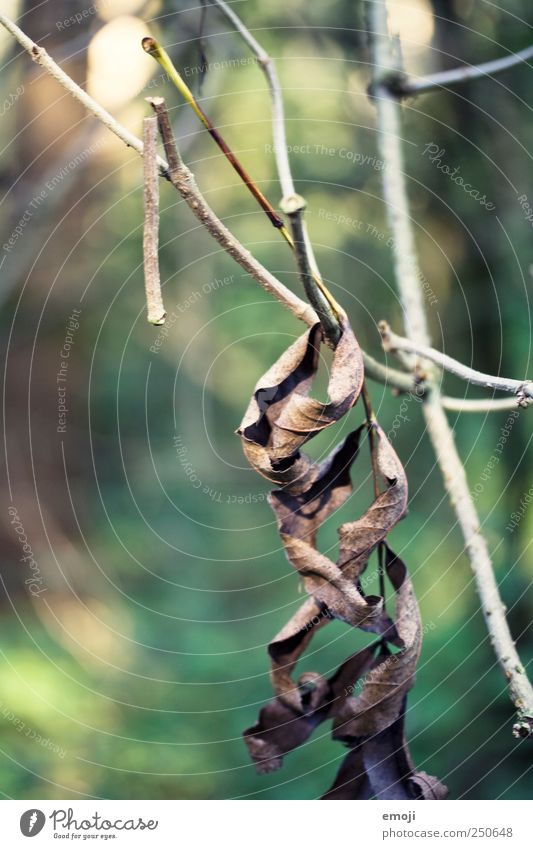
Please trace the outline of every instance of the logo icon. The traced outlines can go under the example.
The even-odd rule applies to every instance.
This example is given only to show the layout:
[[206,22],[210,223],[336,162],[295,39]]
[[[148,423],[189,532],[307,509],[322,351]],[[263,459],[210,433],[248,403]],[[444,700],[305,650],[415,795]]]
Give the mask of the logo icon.
[[23,835],[27,837],[32,837],[40,833],[45,824],[46,820],[45,814],[41,811],[37,809],[29,809],[23,813],[20,819],[20,829]]

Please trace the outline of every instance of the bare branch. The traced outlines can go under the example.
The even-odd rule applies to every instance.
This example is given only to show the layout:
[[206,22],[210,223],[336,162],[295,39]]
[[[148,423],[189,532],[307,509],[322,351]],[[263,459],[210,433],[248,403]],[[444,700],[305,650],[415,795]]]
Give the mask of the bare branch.
[[223,0],[214,0],[214,3],[234,26],[256,57],[260,66],[266,77],[271,96],[274,149],[280,184],[282,189],[283,196],[288,198],[296,193],[293,180],[288,153],[282,92],[275,65],[269,55],[257,41],[242,21],[229,5]]
[[289,217],[297,264],[306,294],[319,316],[326,336],[335,345],[340,337],[340,325],[337,317],[345,315],[344,310],[336,303],[323,283],[308,233],[304,217],[305,201],[295,190],[288,152],[282,91],[274,62],[230,6],[223,0],[214,0],[214,3],[234,26],[256,57],[267,81],[271,97],[272,113],[273,145],[276,164],[282,192],[281,208]]
[[[480,523],[462,463],[437,388],[433,387],[424,398],[423,409],[429,436],[437,457],[447,491],[464,539],[484,617],[494,651],[507,681],[511,699],[520,715],[513,729],[516,736],[529,736],[533,734],[533,689],[518,655],[509,628],[492,565],[487,543],[480,530]],[[405,181],[399,127],[399,103],[385,81],[401,74],[399,62],[393,53],[388,30],[386,0],[375,0],[368,5],[370,23],[369,30],[373,67],[373,81],[371,91],[376,103],[380,150],[385,166],[382,172],[384,197],[387,205],[389,223],[393,236],[395,274],[407,327],[407,336],[427,353],[430,343],[426,317],[424,308]]]
[[450,411],[470,413],[485,412],[495,412],[516,409],[520,406],[519,400],[515,397],[511,398],[495,399],[465,399],[446,396],[441,396],[441,402],[443,407]]
[[381,363],[363,350],[362,352],[363,356],[365,371],[365,378],[369,378],[390,388],[398,392],[405,393],[412,393],[418,397],[422,397],[425,391],[425,384],[415,379],[411,374],[395,369],[390,368]]
[[378,326],[382,339],[383,349],[388,352],[401,351],[416,354],[435,363],[445,370],[470,383],[512,393],[519,396],[519,403],[525,406],[533,399],[533,382],[523,381],[485,374],[469,367],[449,356],[430,347],[417,344],[406,338],[393,333],[387,322],[381,321]]
[[147,317],[150,324],[161,325],[165,323],[166,313],[162,299],[158,255],[159,233],[159,188],[157,162],[157,117],[144,117],[143,126],[144,160],[144,220],[143,243],[144,274],[147,305]]
[[242,246],[211,209],[195,183],[194,176],[184,164],[177,149],[164,99],[160,97],[147,99],[157,116],[161,135],[169,163],[168,174],[169,179],[197,218],[210,234],[224,249],[231,256],[268,292],[275,297],[290,311],[297,317],[312,327],[319,320],[313,309],[279,281]]
[[525,62],[533,57],[533,44],[526,48],[510,55],[476,65],[468,65],[418,78],[408,77],[400,83],[400,91],[402,95],[414,95],[438,89],[452,87],[474,79],[494,75]]
[[[131,133],[117,121],[66,74],[62,70],[43,49],[37,45],[13,22],[0,11],[0,22],[15,38],[34,60],[38,62],[64,89],[85,106],[89,112],[128,146],[135,150],[139,155],[143,156],[143,142]],[[224,226],[220,222],[217,239],[226,250],[231,243],[234,259],[237,253],[241,258],[236,260],[257,280],[257,273],[261,278],[260,283],[277,298],[296,316],[312,326],[319,319],[312,309],[280,283],[240,245]],[[364,353],[367,376],[381,383],[403,392],[409,392],[415,387],[410,376],[384,366],[369,355]],[[157,157],[159,173],[167,179],[169,166],[165,160]],[[308,252],[313,269],[313,255]],[[176,160],[174,171],[179,167]],[[214,219],[218,221],[213,213],[209,210]],[[254,273],[250,270],[253,265]]]
[[300,276],[307,298],[319,316],[326,339],[330,341],[332,347],[335,347],[341,335],[339,322],[328,301],[319,285],[310,263],[310,255],[307,249],[308,245],[303,216],[303,211],[305,207],[305,201],[301,196],[295,194],[289,198],[282,198],[282,210],[287,214],[290,223],[296,261]]
[[[427,427],[443,476],[444,482],[464,537],[466,549],[474,574],[477,591],[493,649],[506,678],[510,697],[521,716],[513,729],[516,736],[528,736],[533,734],[533,689],[516,650],[506,617],[506,608],[501,599],[487,544],[479,529],[479,519],[470,491],[464,468],[456,448],[453,436],[438,394],[429,393],[424,405]],[[526,724],[530,729],[526,734]]]
[[407,196],[404,181],[405,170],[400,139],[400,127],[398,103],[388,86],[388,80],[400,73],[397,60],[393,55],[388,33],[387,16],[384,0],[379,0],[368,5],[370,18],[369,37],[371,44],[373,68],[372,95],[377,110],[378,142],[381,157],[387,166],[383,171],[382,185],[389,226],[393,236],[393,254],[395,277],[404,314],[408,337],[420,345],[429,345],[429,335],[422,291],[419,281],[419,271]]

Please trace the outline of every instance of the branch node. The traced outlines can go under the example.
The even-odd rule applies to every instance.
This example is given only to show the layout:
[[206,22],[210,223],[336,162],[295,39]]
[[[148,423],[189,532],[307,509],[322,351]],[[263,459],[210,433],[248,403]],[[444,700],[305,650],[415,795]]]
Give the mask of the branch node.
[[291,194],[282,198],[280,202],[280,208],[286,215],[292,215],[305,209],[307,204],[304,198],[298,194]]
[[527,739],[533,737],[533,717],[523,716],[513,725],[513,736],[518,739]]
[[533,402],[533,382],[528,381],[523,384],[519,389],[517,393],[517,401],[519,407],[526,408]]
[[373,80],[367,87],[367,94],[370,100],[378,98],[384,93],[399,100],[404,97],[409,95],[408,78],[404,71],[394,70],[385,72],[379,79]]

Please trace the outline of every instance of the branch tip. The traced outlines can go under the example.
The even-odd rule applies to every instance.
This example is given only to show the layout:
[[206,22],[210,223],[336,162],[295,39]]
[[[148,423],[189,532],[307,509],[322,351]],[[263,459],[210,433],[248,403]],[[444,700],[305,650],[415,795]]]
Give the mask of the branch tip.
[[533,737],[533,717],[523,716],[513,725],[513,736],[518,739],[529,739]]

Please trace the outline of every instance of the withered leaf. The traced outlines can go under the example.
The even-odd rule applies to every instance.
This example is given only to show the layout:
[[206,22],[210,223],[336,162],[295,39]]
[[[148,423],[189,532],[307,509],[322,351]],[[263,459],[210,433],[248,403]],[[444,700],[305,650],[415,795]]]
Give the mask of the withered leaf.
[[353,747],[342,763],[332,786],[322,798],[328,800],[386,799],[391,800],[444,799],[447,795],[447,788],[435,778],[423,772],[416,772],[406,741],[404,728],[405,714],[405,696],[397,720],[383,730],[369,737],[353,741]]
[[359,453],[361,435],[366,429],[366,425],[362,425],[345,438],[316,469],[313,481],[305,492],[296,494],[282,490],[273,492],[268,498],[276,514],[280,527],[290,524],[293,535],[308,542],[311,546],[316,547],[316,536],[318,529],[327,518],[346,501],[352,492],[351,467]]
[[322,338],[321,325],[316,325],[292,344],[257,383],[250,403],[237,433],[241,436],[243,449],[251,465],[266,478],[281,486],[288,487],[293,491],[304,491],[313,482],[317,467],[305,456],[300,454],[300,447],[321,430],[339,420],[355,403],[360,393],[364,374],[362,354],[350,326],[346,324],[334,354],[328,386],[328,402],[324,403],[307,396],[317,369],[320,345]]
[[[299,450],[313,436],[342,417],[357,400],[363,381],[362,355],[350,327],[346,325],[334,355],[328,387],[328,403],[321,403],[309,397],[318,362],[321,333],[318,324],[297,340],[259,381],[238,433],[242,437],[243,450],[254,468],[281,488],[269,495],[288,560],[302,576],[309,597],[269,644],[272,683],[276,697],[261,710],[258,723],[243,734],[259,773],[280,768],[284,756],[309,738],[315,728],[326,719],[333,719],[333,738],[345,742],[350,748],[325,799],[393,799],[444,798],[447,790],[434,778],[414,769],[404,737],[404,716],[407,693],[412,685],[421,644],[420,615],[405,564],[386,546],[385,537],[406,513],[408,492],[405,471],[385,434],[375,420],[351,433],[322,464],[315,463]],[[361,434],[367,426],[371,428],[374,471],[385,486],[362,517],[339,527],[339,555],[336,563],[317,550],[317,534],[321,524],[352,494],[351,467],[358,454]],[[295,668],[315,633],[334,617],[380,637],[379,642],[350,656],[329,679],[309,670],[293,679]],[[381,566],[395,590],[396,616],[394,623],[384,611],[384,598],[363,593],[363,575],[372,553],[378,549]]]
[[333,616],[360,628],[381,634],[388,633],[392,623],[383,613],[383,599],[375,596],[366,596],[356,582],[365,568],[372,552],[405,513],[407,501],[407,481],[402,465],[381,428],[376,423],[374,427],[378,442],[376,456],[377,467],[387,486],[387,490],[380,494],[361,519],[340,527],[340,551],[338,563],[334,563],[316,549],[316,531],[325,518],[347,498],[352,488],[348,478],[351,464],[357,455],[362,428],[350,435],[318,471],[308,491],[298,494],[274,491],[268,498],[277,517],[280,534],[288,559],[303,577],[305,587],[318,603],[327,606]]
[[383,657],[366,677],[363,689],[357,697],[351,697],[344,702],[338,712],[333,731],[334,738],[349,742],[354,738],[379,733],[394,722],[400,713],[405,695],[412,686],[421,646],[421,626],[419,610],[407,570],[402,560],[385,544],[385,568],[396,594],[396,612],[395,625],[398,639],[390,640],[400,647],[400,651]]
[[386,490],[377,497],[371,506],[359,520],[342,525],[339,530],[339,555],[338,564],[347,578],[356,579],[363,573],[372,552],[405,514],[407,507],[408,487],[405,471],[390,442],[378,424],[372,425],[377,438],[376,461],[377,469],[386,484]]
[[[329,621],[330,613],[325,605],[320,605],[312,597],[307,599],[269,644],[268,649],[271,660],[271,679],[275,693],[282,698],[284,702],[298,710],[303,710],[301,689],[294,682],[291,676],[296,663],[315,633]],[[315,675],[313,680],[315,689],[321,686],[320,676]],[[301,678],[299,684],[305,683]]]
[[[284,756],[307,740],[318,725],[335,714],[338,703],[346,698],[346,692],[351,683],[359,678],[371,667],[379,644],[375,644],[356,653],[349,658],[329,680],[314,673],[305,674],[300,678],[298,689],[300,694],[299,705],[296,710],[286,699],[275,698],[261,709],[258,723],[244,732],[244,740],[259,773],[269,772],[280,768]],[[293,660],[291,644],[285,650],[291,664]],[[294,636],[296,647],[300,646],[297,632]]]

